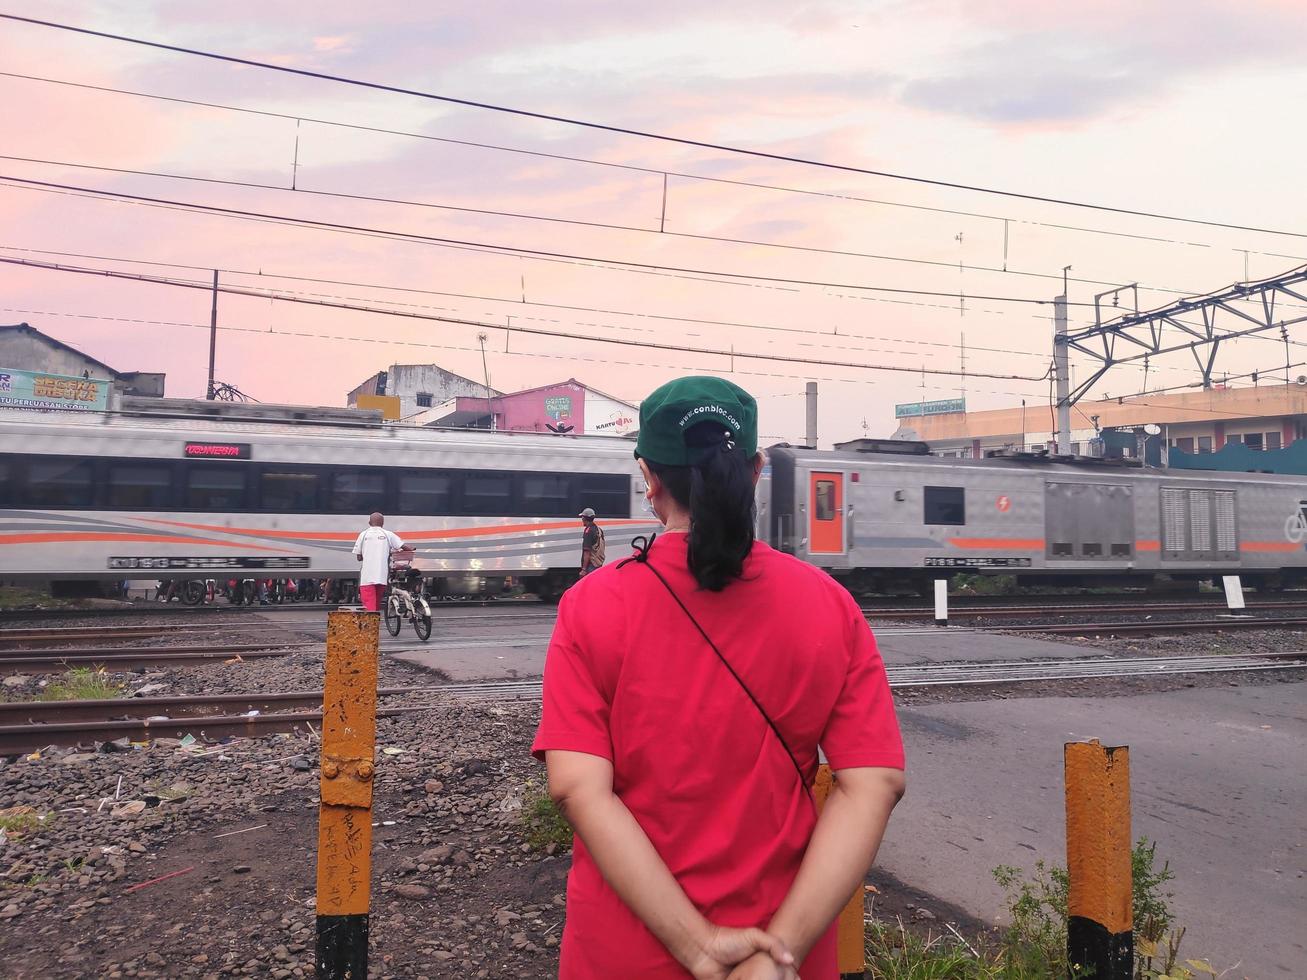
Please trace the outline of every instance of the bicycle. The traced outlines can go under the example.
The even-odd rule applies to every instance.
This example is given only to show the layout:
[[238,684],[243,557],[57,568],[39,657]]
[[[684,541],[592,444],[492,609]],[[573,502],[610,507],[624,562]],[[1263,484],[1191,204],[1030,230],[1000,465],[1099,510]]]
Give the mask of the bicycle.
[[[411,622],[418,638],[424,642],[429,639],[432,631],[432,621],[430,607],[421,587],[421,577],[411,567],[413,552],[398,552],[391,555],[391,582],[386,601],[384,616],[387,629],[392,636],[398,636],[405,620]],[[417,581],[417,589],[408,587],[413,579]]]

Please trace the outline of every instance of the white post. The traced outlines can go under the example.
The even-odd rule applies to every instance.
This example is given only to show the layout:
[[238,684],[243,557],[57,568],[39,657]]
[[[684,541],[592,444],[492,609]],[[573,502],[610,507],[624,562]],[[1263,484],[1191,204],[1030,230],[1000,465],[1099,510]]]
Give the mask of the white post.
[[948,596],[948,579],[935,579],[934,584],[935,614],[935,625],[946,626],[948,622],[948,612],[947,608]]
[[1222,576],[1223,585],[1228,609],[1233,611],[1245,609],[1245,603],[1240,576],[1236,575]]

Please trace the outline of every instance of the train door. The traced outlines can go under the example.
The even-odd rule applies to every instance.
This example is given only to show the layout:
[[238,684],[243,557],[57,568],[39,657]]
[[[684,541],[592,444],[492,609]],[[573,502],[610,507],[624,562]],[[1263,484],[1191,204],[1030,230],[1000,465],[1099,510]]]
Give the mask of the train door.
[[845,530],[844,473],[810,472],[809,501],[809,552],[815,554],[844,554]]

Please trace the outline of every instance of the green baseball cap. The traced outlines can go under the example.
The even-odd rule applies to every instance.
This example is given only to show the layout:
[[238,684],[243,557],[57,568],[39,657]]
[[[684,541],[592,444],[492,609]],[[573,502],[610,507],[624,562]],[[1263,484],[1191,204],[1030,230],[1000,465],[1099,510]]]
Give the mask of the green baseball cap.
[[640,425],[635,456],[668,466],[683,466],[691,463],[691,452],[685,441],[685,432],[701,423],[714,422],[730,433],[738,446],[750,457],[757,453],[757,409],[755,399],[737,385],[723,379],[707,376],[692,376],[676,379],[659,387],[641,402],[639,413]]

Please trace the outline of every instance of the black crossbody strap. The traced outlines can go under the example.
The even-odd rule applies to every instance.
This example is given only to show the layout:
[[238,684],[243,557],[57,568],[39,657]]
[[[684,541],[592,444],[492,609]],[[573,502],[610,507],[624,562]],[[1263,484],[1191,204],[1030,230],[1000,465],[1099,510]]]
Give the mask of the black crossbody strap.
[[619,563],[619,569],[632,562],[643,565],[654,574],[750,700],[777,739],[795,769],[799,782],[809,799],[813,800],[812,789],[808,784],[802,768],[779,729],[757,698],[663,576],[649,561],[649,553],[657,536],[653,534],[646,540],[643,536],[635,538],[632,543],[636,553]]

